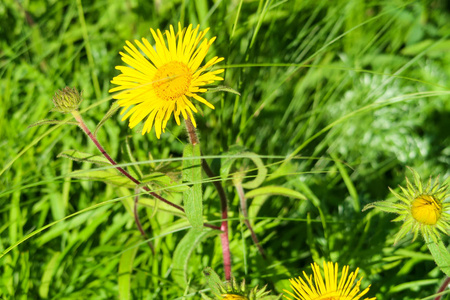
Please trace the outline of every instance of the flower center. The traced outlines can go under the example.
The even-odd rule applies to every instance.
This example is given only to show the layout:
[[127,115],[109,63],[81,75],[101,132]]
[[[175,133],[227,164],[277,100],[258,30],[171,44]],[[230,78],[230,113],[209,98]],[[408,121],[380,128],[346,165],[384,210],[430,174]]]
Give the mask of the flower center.
[[172,61],[160,67],[159,67],[153,79],[152,85],[157,96],[162,99],[168,101],[172,101],[186,94],[192,79],[192,75],[190,70],[187,65],[181,62],[176,61]]
[[421,195],[413,200],[411,210],[412,215],[415,220],[423,224],[428,225],[433,225],[437,223],[441,215],[442,205],[436,201],[434,197],[429,195]]

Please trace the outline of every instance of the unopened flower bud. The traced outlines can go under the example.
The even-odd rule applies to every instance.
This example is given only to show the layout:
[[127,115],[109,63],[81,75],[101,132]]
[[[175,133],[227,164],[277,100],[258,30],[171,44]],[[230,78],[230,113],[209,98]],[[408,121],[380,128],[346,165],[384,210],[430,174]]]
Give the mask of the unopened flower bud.
[[66,87],[62,90],[58,90],[52,100],[55,106],[52,110],[63,113],[69,113],[73,111],[77,110],[82,100],[82,93],[78,92],[75,88]]

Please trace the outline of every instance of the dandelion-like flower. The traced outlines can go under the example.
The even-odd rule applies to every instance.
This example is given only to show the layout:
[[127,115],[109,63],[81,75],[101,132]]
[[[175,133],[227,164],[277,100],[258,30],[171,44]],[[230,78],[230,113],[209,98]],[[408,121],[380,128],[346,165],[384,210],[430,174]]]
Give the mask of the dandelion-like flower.
[[[369,291],[370,286],[360,292],[361,278],[355,283],[359,268],[348,276],[349,266],[345,266],[343,267],[341,276],[338,282],[338,263],[324,262],[324,278],[322,277],[318,263],[311,264],[313,272],[313,275],[309,276],[303,271],[304,281],[301,277],[289,279],[294,293],[284,290],[296,300],[358,300]],[[365,300],[373,300],[377,298],[365,298]],[[288,299],[292,299],[286,296],[283,296]]]
[[146,118],[142,133],[150,132],[154,125],[157,138],[164,132],[167,123],[173,112],[176,123],[180,125],[180,113],[186,121],[189,117],[194,125],[196,125],[192,112],[198,112],[191,99],[198,101],[213,109],[213,105],[198,94],[208,91],[205,86],[219,80],[224,80],[216,74],[223,73],[224,69],[210,70],[212,66],[220,62],[224,58],[214,57],[201,66],[211,45],[216,37],[209,39],[204,38],[209,28],[199,32],[199,25],[194,30],[192,25],[184,29],[178,22],[178,31],[176,35],[172,25],[165,33],[166,41],[160,30],[149,29],[155,41],[155,47],[152,46],[146,38],[142,38],[142,42],[135,40],[137,47],[127,40],[124,48],[128,54],[121,52],[122,60],[130,66],[116,66],[123,73],[113,78],[111,82],[118,86],[113,88],[108,92],[122,91],[112,96],[124,110],[120,114],[125,114],[122,120],[129,118],[129,127],[132,128]]
[[414,179],[414,186],[406,176],[406,188],[399,186],[403,194],[400,194],[391,189],[390,190],[396,198],[400,200],[396,202],[382,201],[369,204],[363,209],[373,208],[377,208],[383,211],[395,213],[400,215],[392,221],[403,221],[401,228],[395,238],[395,243],[409,232],[414,232],[413,240],[415,240],[420,232],[424,238],[427,237],[437,243],[439,238],[439,232],[449,235],[450,226],[450,214],[446,212],[450,209],[450,203],[443,202],[449,195],[447,192],[448,185],[440,186],[438,177],[434,182],[430,176],[426,186],[424,186],[418,173],[414,170],[410,168]]

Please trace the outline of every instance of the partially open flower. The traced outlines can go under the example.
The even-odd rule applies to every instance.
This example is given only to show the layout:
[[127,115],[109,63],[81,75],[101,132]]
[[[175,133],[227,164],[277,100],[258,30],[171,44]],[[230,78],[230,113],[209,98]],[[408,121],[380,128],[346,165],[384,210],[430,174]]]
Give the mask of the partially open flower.
[[269,300],[273,300],[278,299],[282,296],[271,296],[269,291],[267,291],[265,286],[258,290],[258,286],[251,288],[246,285],[245,278],[240,284],[233,278],[229,281],[222,282],[218,275],[209,267],[204,270],[205,277],[207,277],[210,288],[216,299],[221,300]]
[[400,187],[402,194],[400,194],[391,189],[390,190],[399,201],[395,202],[383,201],[368,204],[363,210],[371,208],[377,208],[383,211],[395,213],[400,215],[392,221],[403,221],[403,224],[395,239],[395,243],[410,231],[414,233],[415,240],[420,232],[424,237],[428,237],[437,243],[439,236],[439,231],[449,236],[450,222],[450,214],[446,212],[450,209],[450,203],[443,203],[448,196],[447,190],[448,186],[440,186],[437,178],[433,181],[431,177],[425,186],[423,185],[419,175],[415,170],[410,169],[413,174],[414,180],[414,186],[406,177],[407,187]]
[[66,87],[62,90],[58,90],[52,100],[55,106],[51,111],[55,111],[65,113],[69,113],[73,111],[77,110],[82,100],[82,93],[78,92],[75,88]]

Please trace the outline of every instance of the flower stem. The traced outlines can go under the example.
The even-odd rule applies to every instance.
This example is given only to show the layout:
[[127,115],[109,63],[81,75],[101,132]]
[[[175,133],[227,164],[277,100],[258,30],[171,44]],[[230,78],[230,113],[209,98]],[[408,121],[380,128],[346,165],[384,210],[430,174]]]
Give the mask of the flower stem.
[[267,258],[264,250],[260,244],[258,239],[248,219],[248,216],[246,199],[243,188],[241,183],[236,181],[234,184],[239,196],[240,200],[241,207],[242,213],[244,216],[244,222],[249,230],[251,234],[252,239],[256,246],[257,246],[258,250],[264,259],[266,259]]
[[[137,186],[135,190],[134,206],[133,210],[134,212],[135,222],[141,234],[144,238],[146,240],[147,240],[147,236],[142,226],[140,221],[137,206],[138,208],[139,193],[139,189]],[[151,250],[153,255],[155,255],[155,250],[153,245],[149,240],[147,243]]]
[[[116,166],[118,165],[110,156],[104,149],[86,125],[79,112],[74,110],[72,113],[75,118],[78,122],[81,128],[88,136],[94,143],[98,149],[113,166],[120,172],[128,178],[137,185],[143,184],[126,171],[122,167]],[[143,186],[142,188],[151,195],[161,201],[183,212],[184,212],[184,208],[180,206],[169,201],[154,192],[151,192],[147,186]]]
[[[152,196],[161,201],[179,210],[184,213],[184,208],[171,202],[163,197],[153,192],[146,186],[142,186],[141,182],[135,178],[125,170],[121,167],[117,166],[118,165],[103,148],[97,139],[92,133],[86,125],[79,112],[75,110],[76,111],[72,111],[72,114],[77,121],[79,126],[94,143],[98,149],[111,164],[120,172],[128,178],[137,185],[142,187],[141,188]],[[217,226],[208,224],[204,224],[204,226],[209,228],[218,230],[221,229]]]
[[[231,257],[229,245],[228,224],[228,203],[225,191],[220,181],[216,180],[217,178],[209,166],[205,159],[202,159],[202,167],[206,174],[211,178],[214,185],[218,193],[220,199],[221,205],[221,212],[222,222],[220,228],[223,232],[220,236],[223,256],[225,276],[225,280],[231,280]],[[199,144],[199,140],[192,122],[189,117],[185,121],[190,143],[193,145]]]
[[[450,277],[446,277],[446,278],[442,284],[441,285],[438,291],[437,290],[437,294],[441,293],[442,292],[447,288],[450,283]],[[436,297],[435,300],[440,300],[442,297],[442,295],[440,295]]]

